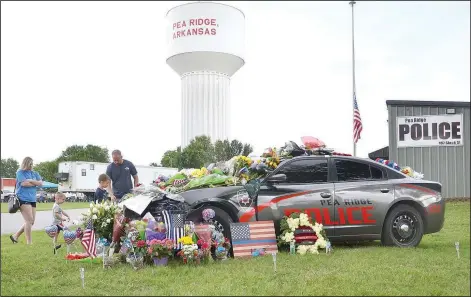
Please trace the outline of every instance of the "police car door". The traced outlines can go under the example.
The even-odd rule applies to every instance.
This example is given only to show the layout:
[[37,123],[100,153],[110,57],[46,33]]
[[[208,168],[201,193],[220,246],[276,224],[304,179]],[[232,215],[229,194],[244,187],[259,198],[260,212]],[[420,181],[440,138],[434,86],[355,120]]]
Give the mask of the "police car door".
[[378,236],[381,232],[382,224],[389,205],[394,199],[394,192],[393,185],[387,180],[387,173],[385,169],[375,165],[368,161],[357,160],[349,158],[336,157],[332,158],[334,171],[337,179],[334,183],[334,204],[336,205],[335,218],[335,237],[339,236],[352,238],[357,237],[360,239],[378,239]]
[[333,212],[333,205],[327,202],[333,199],[334,192],[333,183],[327,182],[328,168],[328,159],[324,157],[301,157],[287,161],[278,168],[273,174],[286,174],[286,181],[274,184],[270,183],[262,183],[257,201],[258,209],[257,220],[269,220],[280,221],[284,215],[288,215],[293,212],[307,211],[314,220],[319,219],[313,209],[317,209],[326,208],[328,213]]

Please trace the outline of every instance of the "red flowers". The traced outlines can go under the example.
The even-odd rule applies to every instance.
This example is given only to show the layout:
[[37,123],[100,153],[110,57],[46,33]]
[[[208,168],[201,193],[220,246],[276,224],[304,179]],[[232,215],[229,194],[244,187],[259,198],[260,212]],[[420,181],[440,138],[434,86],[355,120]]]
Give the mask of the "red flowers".
[[146,247],[146,242],[143,240],[139,240],[137,243],[137,247],[139,248],[143,248]]

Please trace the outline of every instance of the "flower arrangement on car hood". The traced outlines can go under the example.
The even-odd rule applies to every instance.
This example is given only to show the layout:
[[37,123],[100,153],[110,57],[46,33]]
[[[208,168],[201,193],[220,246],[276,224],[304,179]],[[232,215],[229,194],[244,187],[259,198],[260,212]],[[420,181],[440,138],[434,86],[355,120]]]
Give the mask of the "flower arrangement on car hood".
[[117,205],[107,201],[104,201],[100,203],[90,203],[89,210],[85,213],[83,213],[80,219],[83,228],[85,229],[90,219],[92,220],[94,228],[98,238],[105,238],[108,242],[112,242],[113,228],[114,221],[115,219],[115,215],[121,213],[122,209]]

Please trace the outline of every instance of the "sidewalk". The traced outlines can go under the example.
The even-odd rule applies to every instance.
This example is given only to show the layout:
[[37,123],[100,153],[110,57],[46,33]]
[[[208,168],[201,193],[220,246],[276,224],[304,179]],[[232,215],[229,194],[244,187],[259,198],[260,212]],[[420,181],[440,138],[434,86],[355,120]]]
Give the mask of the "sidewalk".
[[[24,222],[21,214],[18,210],[18,212],[14,214],[5,213],[1,213],[1,235],[11,234],[17,231],[21,226]],[[33,226],[33,230],[44,230],[44,228],[52,224],[52,210],[47,211],[40,211],[36,212],[36,217],[35,222]],[[70,209],[65,211],[70,215],[71,222],[66,223],[67,226],[80,215],[89,209]]]

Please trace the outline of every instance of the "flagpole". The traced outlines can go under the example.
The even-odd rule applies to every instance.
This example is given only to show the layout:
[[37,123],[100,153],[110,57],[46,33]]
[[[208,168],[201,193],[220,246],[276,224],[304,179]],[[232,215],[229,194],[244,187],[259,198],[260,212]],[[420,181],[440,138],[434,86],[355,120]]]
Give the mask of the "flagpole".
[[[352,9],[352,97],[353,111],[355,107],[354,104],[354,98],[356,89],[355,84],[355,58],[354,37],[354,4],[356,4],[355,0],[348,3],[351,5]],[[356,146],[354,133],[352,133],[353,147],[353,156],[356,156]],[[352,124],[355,125],[354,120],[354,112],[352,115],[353,117]],[[354,128],[351,130],[354,131]]]

